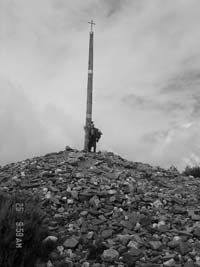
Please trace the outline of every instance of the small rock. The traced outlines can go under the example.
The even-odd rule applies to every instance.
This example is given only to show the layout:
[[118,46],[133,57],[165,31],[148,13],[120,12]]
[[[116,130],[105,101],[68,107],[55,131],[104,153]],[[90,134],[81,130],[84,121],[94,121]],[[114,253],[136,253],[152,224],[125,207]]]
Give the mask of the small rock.
[[98,197],[96,196],[95,196],[91,198],[89,202],[90,202],[91,206],[92,204],[93,206],[98,208],[100,201]]
[[101,236],[105,239],[111,237],[113,232],[111,229],[106,230],[102,231]]
[[179,247],[181,255],[184,255],[191,251],[191,249],[188,243],[184,242],[180,242]]
[[64,247],[67,248],[74,248],[78,245],[79,241],[75,238],[73,237],[69,239],[66,239],[64,243],[63,244]]
[[74,265],[71,259],[67,257],[66,256],[65,261],[66,265],[63,265],[69,267],[73,267]]
[[127,234],[124,235],[120,234],[117,236],[118,240],[122,243],[121,244],[125,245],[130,241],[131,237],[131,235]]
[[110,189],[112,190],[108,190],[108,194],[111,195],[113,195],[117,193],[117,191],[115,190]]
[[179,236],[175,236],[172,241],[168,242],[168,246],[173,249],[173,248],[177,248],[175,247],[179,246],[180,241],[181,243],[181,238]]
[[78,192],[76,191],[71,191],[71,194],[72,198],[77,199],[78,199]]
[[92,231],[88,232],[87,237],[87,239],[92,239],[94,235],[94,233],[95,232]]
[[65,151],[72,151],[73,150],[70,146],[66,146],[65,149]]
[[136,262],[138,258],[132,255],[128,252],[129,253],[124,253],[123,258],[123,262],[127,264],[127,266],[135,266],[135,262]]
[[81,267],[90,267],[90,263],[88,262],[84,262]]
[[119,254],[117,250],[111,248],[107,250],[104,250],[102,257],[103,260],[107,262],[113,262],[119,258]]
[[57,237],[53,236],[47,236],[43,241],[43,243],[46,243],[50,241],[56,243],[58,239]]
[[150,241],[149,244],[153,250],[159,250],[161,248],[162,244],[160,241]]
[[50,199],[51,197],[51,193],[52,192],[48,191],[45,196],[46,199]]
[[194,263],[191,259],[190,261],[186,262],[184,266],[185,267],[195,267]]
[[196,256],[195,258],[195,262],[199,267],[200,265],[200,256]]
[[57,168],[55,171],[55,173],[56,175],[60,173],[62,173],[62,169]]
[[64,249],[65,248],[61,245],[62,246],[57,246],[57,251],[61,254],[59,255],[63,255]]
[[152,205],[156,208],[160,208],[162,206],[162,202],[159,200],[155,200],[157,201],[154,201]]
[[132,256],[137,257],[141,255],[142,253],[142,251],[136,247],[131,247],[129,251],[129,252]]
[[132,248],[136,248],[137,250],[138,246],[138,243],[135,241],[132,240],[128,243],[127,247]]
[[65,208],[64,207],[60,207],[58,210],[59,213],[63,213],[65,210]]
[[73,204],[74,202],[74,200],[72,199],[67,199],[67,204]]
[[47,267],[53,267],[53,265],[51,261],[49,260],[47,263]]
[[195,229],[193,233],[194,236],[199,238],[200,236],[200,227],[199,227],[195,228]]
[[79,214],[84,217],[87,216],[88,212],[89,211],[83,211]]
[[171,259],[163,263],[164,266],[175,266],[175,260],[173,259]]

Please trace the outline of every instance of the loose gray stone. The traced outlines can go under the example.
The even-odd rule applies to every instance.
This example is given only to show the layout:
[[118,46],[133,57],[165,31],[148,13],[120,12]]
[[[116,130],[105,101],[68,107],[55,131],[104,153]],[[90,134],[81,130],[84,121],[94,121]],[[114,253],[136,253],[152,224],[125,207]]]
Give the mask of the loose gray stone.
[[79,242],[76,238],[72,237],[70,239],[66,239],[64,243],[63,244],[64,247],[67,248],[75,248],[77,246]]
[[102,257],[103,260],[107,262],[113,262],[118,259],[119,255],[118,251],[114,249],[111,248],[107,250],[104,250]]

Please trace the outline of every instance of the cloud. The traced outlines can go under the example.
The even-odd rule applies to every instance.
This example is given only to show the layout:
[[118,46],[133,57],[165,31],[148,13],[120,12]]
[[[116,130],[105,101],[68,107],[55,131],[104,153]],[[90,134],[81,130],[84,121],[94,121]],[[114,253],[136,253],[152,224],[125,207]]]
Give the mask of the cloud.
[[129,2],[130,4],[130,1],[124,0],[126,1],[120,0],[107,0],[109,1],[104,0],[104,2],[107,6],[107,15],[108,17],[112,16],[117,13],[118,13],[122,10],[124,6],[126,7]]
[[194,100],[192,115],[191,113],[191,117],[196,118],[198,121],[200,114],[200,94],[195,96],[194,95],[193,102]]
[[1,94],[0,107],[1,105],[0,116],[0,138],[1,142],[0,161],[1,163],[5,163],[22,159],[40,152],[43,149],[47,149],[49,144],[45,141],[46,131],[39,119],[38,113],[29,99],[21,89],[20,87],[16,87],[12,82],[1,77],[1,87],[0,85]]
[[197,93],[200,83],[200,74],[199,70],[197,70],[193,69],[195,70],[190,70],[183,73],[180,73],[174,77],[171,77],[171,78],[162,89],[161,91],[164,93],[184,93],[189,91],[189,93]]
[[181,170],[183,170],[187,164],[195,165],[196,164],[200,164],[200,157],[199,153],[200,143],[198,140],[198,135],[200,134],[199,129],[199,123],[189,123],[182,125],[178,125],[172,129],[167,131],[156,131],[149,134],[144,135],[142,138],[143,147],[148,147],[152,158],[151,162],[154,164],[159,161],[163,166],[168,167],[173,164],[177,166]]
[[126,104],[133,108],[133,109],[138,108],[144,109],[151,110],[151,109],[156,110],[160,112],[169,112],[173,113],[177,111],[180,111],[185,110],[186,107],[185,107],[184,103],[178,102],[179,101],[176,102],[172,100],[165,99],[164,102],[161,98],[161,101],[158,96],[154,97],[155,96],[149,97],[144,97],[132,94],[131,94],[124,96],[122,99],[122,103],[125,104]]
[[0,77],[1,83],[0,89],[1,93],[0,106],[1,106],[0,113],[0,138],[1,142],[0,161],[3,164],[14,161],[22,160],[25,158],[43,154],[45,152],[51,152],[58,149],[63,149],[63,146],[69,143],[76,145],[80,142],[78,136],[77,125],[74,119],[66,114],[62,109],[51,104],[47,105],[44,110],[40,110],[37,106],[37,104],[32,101],[21,87],[14,84],[10,80]]

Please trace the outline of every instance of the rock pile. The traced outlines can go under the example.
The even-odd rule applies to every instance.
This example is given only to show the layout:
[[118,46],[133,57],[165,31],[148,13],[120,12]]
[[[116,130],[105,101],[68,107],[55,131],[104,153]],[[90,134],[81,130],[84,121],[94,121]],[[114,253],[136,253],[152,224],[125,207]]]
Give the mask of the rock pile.
[[172,266],[179,267],[187,267],[200,266],[200,179],[196,178],[183,176],[174,168],[166,170],[146,164],[129,162],[110,152],[92,153],[86,153],[68,148],[64,151],[48,154],[43,157],[37,157],[5,166],[0,168],[0,190],[9,192],[15,190],[25,189],[32,194],[36,194],[40,196],[43,208],[48,214],[45,221],[52,235],[46,238],[56,242],[56,249],[50,254],[49,261],[44,264],[38,264],[38,266],[58,267],[71,266],[93,267],[114,266],[123,267],[127,266],[150,267]]

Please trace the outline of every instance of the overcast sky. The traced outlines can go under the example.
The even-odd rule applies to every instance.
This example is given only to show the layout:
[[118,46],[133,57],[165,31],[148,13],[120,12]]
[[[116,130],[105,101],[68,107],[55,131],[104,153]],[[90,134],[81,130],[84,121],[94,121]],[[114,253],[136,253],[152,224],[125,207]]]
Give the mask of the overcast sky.
[[172,164],[181,169],[187,164],[195,164],[199,162],[200,156],[200,31],[200,0],[67,0],[0,0],[0,165],[61,150],[67,145],[77,149],[83,149],[84,133],[83,127],[85,122],[88,52],[90,26],[87,22],[93,19],[96,23],[94,34],[94,65],[93,118],[97,126],[103,133],[98,149],[112,151],[130,160],[144,162],[167,168]]

